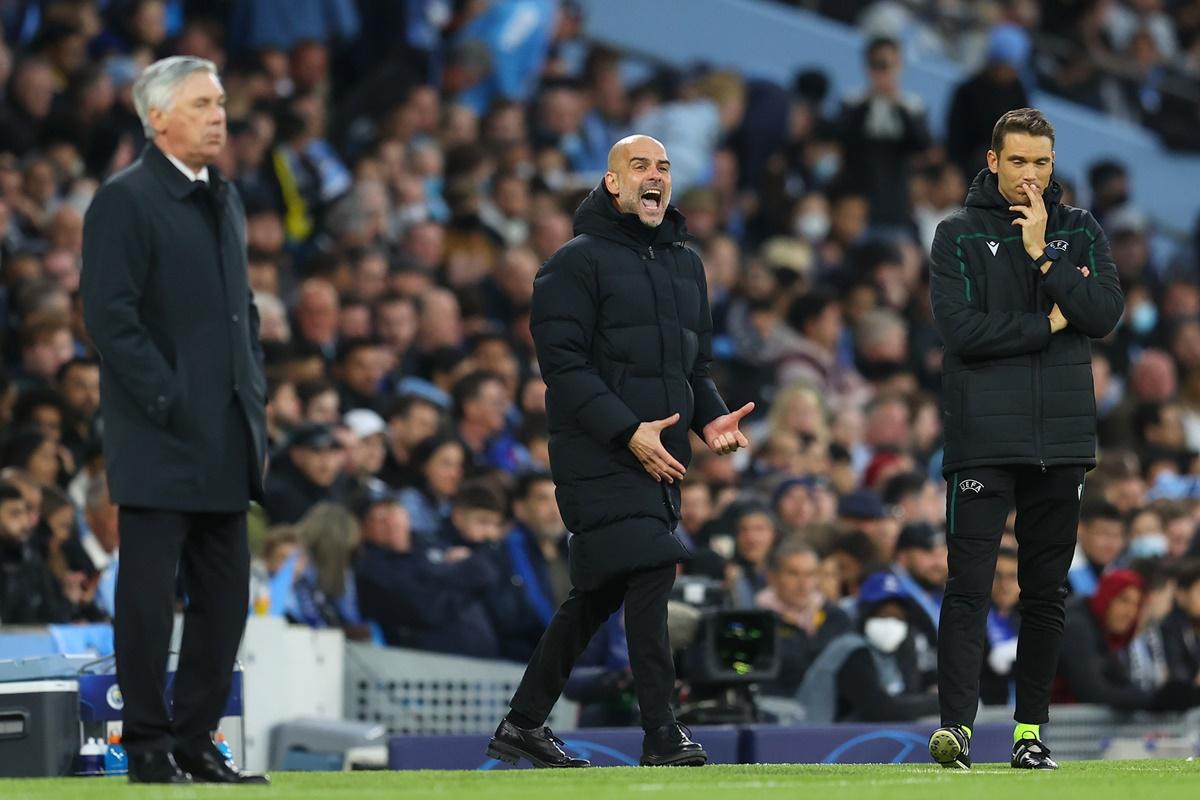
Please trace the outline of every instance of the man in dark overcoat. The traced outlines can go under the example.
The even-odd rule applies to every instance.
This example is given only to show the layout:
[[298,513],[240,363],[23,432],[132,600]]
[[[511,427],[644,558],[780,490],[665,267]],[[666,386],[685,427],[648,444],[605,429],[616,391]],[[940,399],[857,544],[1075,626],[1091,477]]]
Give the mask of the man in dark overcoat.
[[676,722],[670,704],[675,677],[667,628],[667,601],[679,563],[691,554],[676,530],[680,517],[680,484],[691,456],[689,429],[722,456],[748,444],[737,423],[754,408],[751,403],[730,414],[710,375],[712,326],[704,268],[695,252],[684,245],[688,237],[683,215],[671,204],[671,166],[661,142],[636,134],[612,146],[604,181],[589,194],[574,215],[574,237],[549,259],[535,278],[531,326],[541,372],[547,386],[550,461],[559,508],[571,537],[568,554],[573,591],[554,615],[534,653],[507,715],[488,746],[489,755],[515,763],[522,756],[538,767],[588,767],[586,760],[569,758],[545,723],[577,659],[596,631],[623,603],[630,657],[644,732],[642,763],[648,765],[700,765],[708,756]]
[[[248,607],[249,554],[245,516],[251,499],[261,500],[266,450],[266,385],[258,336],[259,319],[248,287],[244,210],[235,188],[211,166],[226,140],[225,95],[212,62],[192,57],[170,57],[148,66],[134,87],[135,102],[149,141],[139,159],[103,184],[85,216],[82,285],[85,323],[101,359],[103,440],[109,490],[120,510],[121,562],[116,591],[115,638],[117,675],[123,696],[123,742],[128,752],[130,782],[266,782],[265,777],[243,773],[220,755],[211,738],[225,708]],[[178,571],[186,599],[183,635],[174,684],[173,714],[164,699]]]

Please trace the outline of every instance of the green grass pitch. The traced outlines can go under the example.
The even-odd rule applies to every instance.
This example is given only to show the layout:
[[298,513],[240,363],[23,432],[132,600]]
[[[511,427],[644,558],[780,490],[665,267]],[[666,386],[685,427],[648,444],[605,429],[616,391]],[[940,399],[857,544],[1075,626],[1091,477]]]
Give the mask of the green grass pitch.
[[1004,765],[979,765],[969,773],[944,770],[932,765],[749,765],[694,768],[601,768],[583,771],[432,772],[275,773],[271,787],[245,788],[205,785],[182,787],[129,786],[123,779],[0,780],[0,798],[7,800],[104,800],[121,797],[187,800],[210,798],[286,798],[290,800],[358,800],[408,798],[491,800],[588,800],[599,798],[622,800],[702,800],[764,798],[828,800],[927,800],[944,797],[961,800],[1159,800],[1200,798],[1200,761],[1158,760],[1115,762],[1067,762],[1058,772],[1017,772]]

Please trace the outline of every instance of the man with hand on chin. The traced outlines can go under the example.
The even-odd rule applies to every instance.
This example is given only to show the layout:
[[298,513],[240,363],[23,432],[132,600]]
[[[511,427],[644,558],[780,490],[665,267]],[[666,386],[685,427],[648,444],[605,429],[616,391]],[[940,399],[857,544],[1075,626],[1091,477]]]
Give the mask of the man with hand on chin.
[[1089,339],[1107,336],[1122,316],[1124,300],[1106,236],[1090,213],[1061,203],[1062,188],[1053,179],[1055,130],[1040,111],[1027,108],[1006,112],[995,125],[986,168],[974,178],[963,209],[949,216],[937,229],[931,255],[931,295],[934,317],[944,342],[943,389],[949,578],[939,624],[938,682],[942,725],[928,742],[931,756],[944,767],[970,769],[970,732],[976,714],[990,594],[1001,537],[1009,510],[1015,505],[1020,593],[1013,768],[1056,769],[1038,727],[1048,721],[1050,691],[1060,652],[1064,620],[1065,582],[1074,551],[1085,472],[1096,465],[1096,422]]
[[530,325],[546,390],[550,461],[560,511],[571,537],[568,553],[573,590],[551,620],[530,661],[507,716],[486,748],[489,756],[514,763],[525,757],[536,767],[586,767],[589,762],[568,757],[545,722],[578,657],[597,630],[623,603],[630,658],[644,734],[642,765],[702,765],[708,758],[676,722],[670,704],[675,677],[667,626],[667,601],[679,563],[692,555],[675,531],[680,518],[680,482],[690,459],[689,429],[699,435],[712,451],[723,456],[749,444],[738,423],[754,409],[751,402],[730,414],[711,377],[711,324],[704,269],[697,254],[683,245],[688,237],[682,214],[671,204],[671,165],[660,141],[637,134],[618,141],[610,150],[605,178],[581,204],[574,217],[574,237],[548,260],[535,278]]

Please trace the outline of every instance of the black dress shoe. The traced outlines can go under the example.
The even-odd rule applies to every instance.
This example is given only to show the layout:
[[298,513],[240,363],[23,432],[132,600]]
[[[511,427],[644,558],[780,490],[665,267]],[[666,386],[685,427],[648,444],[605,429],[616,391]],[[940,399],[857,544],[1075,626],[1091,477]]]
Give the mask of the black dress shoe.
[[528,729],[520,728],[505,720],[500,723],[485,752],[489,757],[516,765],[523,756],[536,768],[582,768],[591,766],[590,761],[569,757],[563,749],[564,743],[547,727]]
[[232,760],[227,760],[211,741],[188,746],[178,745],[173,753],[179,765],[190,773],[194,781],[208,783],[265,784],[269,784],[269,778],[265,775],[244,772],[237,768]]
[[646,731],[643,742],[643,750],[640,762],[642,766],[703,766],[707,761],[707,755],[702,746],[690,739],[690,731],[684,726],[678,723],[668,725]]
[[128,754],[128,781],[132,783],[191,784],[193,779],[178,766],[170,751],[162,750],[150,750],[142,752],[132,752]]

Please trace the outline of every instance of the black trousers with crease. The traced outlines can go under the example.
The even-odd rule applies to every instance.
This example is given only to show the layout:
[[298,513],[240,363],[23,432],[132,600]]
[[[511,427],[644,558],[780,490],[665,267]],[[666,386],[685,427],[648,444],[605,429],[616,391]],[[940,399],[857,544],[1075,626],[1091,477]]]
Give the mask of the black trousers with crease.
[[[202,513],[123,507],[119,510],[120,550],[116,591],[114,628],[117,676],[124,700],[122,741],[128,751],[169,750],[205,739],[217,727],[228,698],[237,652],[247,620],[249,600],[249,551],[245,513]],[[173,714],[169,712],[164,695],[173,622],[177,569],[187,598],[183,635],[174,683]]]
[[938,684],[942,724],[973,725],[977,710],[988,613],[1000,539],[1010,510],[1016,508],[1020,624],[1015,668],[1016,704],[1014,719],[1025,724],[1047,723],[1051,690],[1060,654],[1065,615],[1066,577],[1074,554],[1085,471],[1083,466],[1048,467],[1044,472],[1038,466],[972,467],[948,475],[947,500],[947,540],[949,556],[949,578],[940,616],[938,648]]
[[671,704],[675,675],[667,627],[667,602],[677,571],[674,563],[627,574],[586,593],[574,588],[551,620],[531,658],[521,682],[511,702],[512,709],[540,724],[546,719],[562,692],[576,660],[587,646],[595,633],[623,603],[630,660],[644,730],[649,730],[675,722]]

